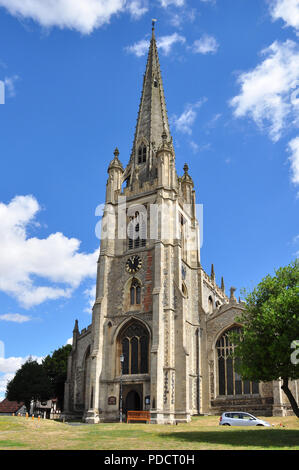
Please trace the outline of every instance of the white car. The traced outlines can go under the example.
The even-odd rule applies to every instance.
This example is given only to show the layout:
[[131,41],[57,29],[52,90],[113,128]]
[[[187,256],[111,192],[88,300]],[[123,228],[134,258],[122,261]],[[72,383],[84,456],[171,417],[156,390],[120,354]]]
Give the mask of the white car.
[[267,427],[271,426],[271,424],[252,415],[248,413],[242,412],[226,412],[222,414],[220,418],[219,425],[234,426],[267,426]]

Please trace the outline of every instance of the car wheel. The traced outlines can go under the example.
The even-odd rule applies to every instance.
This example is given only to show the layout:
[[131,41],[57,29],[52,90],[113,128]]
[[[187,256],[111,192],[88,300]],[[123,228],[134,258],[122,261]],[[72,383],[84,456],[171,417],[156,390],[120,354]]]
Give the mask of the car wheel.
[[230,426],[230,424],[228,423],[224,423],[223,426]]
[[258,427],[259,426],[260,427],[264,427],[264,425],[260,424],[255,425]]

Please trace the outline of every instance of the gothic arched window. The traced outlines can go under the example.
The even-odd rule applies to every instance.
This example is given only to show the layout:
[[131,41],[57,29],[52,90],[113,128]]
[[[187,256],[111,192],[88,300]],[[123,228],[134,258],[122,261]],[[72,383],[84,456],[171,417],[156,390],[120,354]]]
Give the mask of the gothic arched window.
[[141,145],[138,150],[138,164],[145,163],[146,161],[147,154],[147,150],[145,145]]
[[259,394],[259,386],[257,382],[253,382],[246,380],[243,381],[240,375],[235,371],[235,364],[237,359],[233,357],[234,347],[229,338],[229,333],[234,332],[241,333],[241,327],[233,327],[223,333],[216,343],[216,347],[218,358],[218,373],[219,395],[236,395]]
[[131,305],[140,305],[141,303],[141,288],[140,284],[138,280],[134,278],[131,284],[130,293],[130,301]]
[[123,374],[139,374],[148,373],[149,369],[149,334],[146,328],[140,322],[134,322],[127,327],[120,336],[121,352],[124,356],[123,369]]

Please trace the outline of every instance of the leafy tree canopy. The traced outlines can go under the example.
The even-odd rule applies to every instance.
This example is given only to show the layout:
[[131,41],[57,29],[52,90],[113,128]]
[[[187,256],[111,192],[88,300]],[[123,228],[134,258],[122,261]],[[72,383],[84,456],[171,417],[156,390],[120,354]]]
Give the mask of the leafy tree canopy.
[[291,361],[291,355],[293,351],[291,346],[294,341],[299,340],[299,264],[298,260],[293,263],[276,271],[274,276],[267,275],[251,293],[246,293],[245,304],[245,311],[237,320],[241,322],[243,326],[241,336],[235,335],[230,336],[236,347],[234,355],[238,358],[237,369],[244,379],[255,381],[269,381],[283,379],[282,388],[288,397],[295,412],[299,418],[299,410],[294,408],[294,397],[290,397],[290,391],[288,387],[288,379],[299,379],[299,361]]
[[24,402],[28,412],[29,411],[31,400],[39,400],[41,401],[50,399],[53,392],[52,385],[43,366],[36,361],[29,358],[16,373],[13,379],[7,384],[6,397],[12,401]]
[[42,363],[43,366],[52,384],[55,397],[58,398],[59,403],[61,407],[63,406],[64,390],[64,385],[66,381],[67,373],[67,367],[68,357],[72,349],[72,345],[66,345],[56,350],[50,355],[46,356]]

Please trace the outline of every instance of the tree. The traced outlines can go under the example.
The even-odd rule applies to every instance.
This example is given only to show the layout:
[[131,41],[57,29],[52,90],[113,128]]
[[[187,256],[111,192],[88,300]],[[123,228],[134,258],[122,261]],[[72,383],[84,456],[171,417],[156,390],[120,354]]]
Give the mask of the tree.
[[66,345],[58,349],[53,352],[52,355],[53,356],[49,355],[41,362],[51,382],[53,388],[53,392],[55,396],[58,400],[61,410],[63,408],[64,396],[64,385],[66,381],[67,375],[67,367],[68,357],[72,349],[72,345]]
[[29,358],[16,373],[14,377],[7,385],[6,394],[6,398],[13,401],[24,402],[28,412],[30,409],[31,400],[38,401],[48,400],[51,396],[53,391],[51,382],[48,377],[46,372],[42,365]]
[[291,359],[293,342],[299,340],[299,264],[298,260],[287,266],[278,269],[273,277],[267,275],[252,292],[246,294],[245,303],[245,312],[237,319],[243,326],[240,336],[232,333],[231,339],[235,346],[234,356],[238,359],[236,368],[244,380],[263,381],[282,380],[282,388],[288,399],[295,414],[299,419],[299,411],[298,404],[289,387],[289,380],[299,379],[299,362]]

